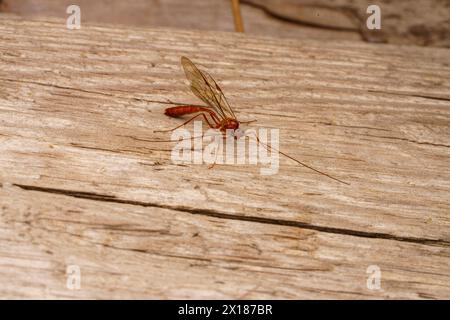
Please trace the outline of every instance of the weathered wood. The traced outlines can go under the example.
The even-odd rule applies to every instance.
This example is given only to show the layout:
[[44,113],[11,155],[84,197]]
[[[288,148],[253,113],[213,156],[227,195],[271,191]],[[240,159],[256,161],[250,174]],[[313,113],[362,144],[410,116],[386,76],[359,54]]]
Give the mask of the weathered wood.
[[[397,44],[410,44],[430,46],[450,47],[450,23],[449,16],[450,0],[417,0],[412,2],[408,0],[379,0],[375,2],[370,0],[338,0],[334,1],[324,0],[243,0],[244,4],[248,4],[263,9],[269,14],[284,20],[306,25],[312,25],[322,29],[325,34],[327,30],[342,30],[359,32],[364,40],[375,42],[383,42]],[[366,21],[369,16],[367,8],[374,4],[379,6],[381,15],[381,30],[369,30],[366,25]]]
[[[241,5],[246,33],[254,35],[263,35],[276,37],[324,40],[363,40],[375,42],[386,42],[394,44],[412,44],[430,46],[450,47],[450,39],[449,0],[417,0],[413,2],[409,0],[379,0],[375,3],[370,0],[340,0],[336,1],[322,0],[241,0]],[[138,26],[168,27],[186,29],[228,31],[233,31],[233,19],[230,8],[230,0],[217,0],[213,1],[195,0],[186,1],[182,0],[136,0],[132,1],[112,0],[79,0],[75,2],[81,7],[83,22],[124,24]],[[67,18],[66,8],[74,2],[70,0],[2,0],[0,4],[0,11],[14,13],[26,16],[41,16]],[[366,25],[368,5],[379,4],[382,18],[381,30],[368,30]]]
[[[79,0],[75,2],[80,6],[82,14],[82,21],[92,23],[110,23],[137,26],[166,27],[181,29],[203,30],[210,31],[234,31],[233,22],[233,17],[230,6],[230,0],[217,0],[213,1],[195,0],[186,1],[182,0],[136,0],[125,2],[121,0]],[[313,39],[338,39],[357,40],[362,38],[357,31],[347,30],[338,30],[331,28],[320,28],[288,22],[266,14],[263,9],[244,3],[241,6],[246,34]],[[67,18],[66,8],[74,2],[70,0],[3,0],[0,4],[0,11],[18,14],[28,17],[50,17]]]
[[[2,16],[0,22],[0,282],[1,297],[50,297],[255,298],[449,298],[450,240],[449,232],[450,50],[353,43],[278,40],[226,33],[179,32],[83,24],[82,30],[66,30],[64,20],[30,21]],[[178,60],[184,54],[203,66],[219,81],[241,120],[258,119],[252,126],[280,128],[281,149],[312,165],[349,182],[350,186],[339,184],[282,158],[278,175],[261,177],[257,166],[218,165],[212,170],[205,165],[172,165],[170,158],[172,144],[150,142],[155,139],[167,139],[168,135],[151,131],[175,126],[179,121],[162,115],[168,100],[199,103],[188,90]],[[67,264],[78,264],[82,272],[82,289],[76,292],[65,288]],[[381,290],[366,289],[367,266],[378,265],[382,272]]]

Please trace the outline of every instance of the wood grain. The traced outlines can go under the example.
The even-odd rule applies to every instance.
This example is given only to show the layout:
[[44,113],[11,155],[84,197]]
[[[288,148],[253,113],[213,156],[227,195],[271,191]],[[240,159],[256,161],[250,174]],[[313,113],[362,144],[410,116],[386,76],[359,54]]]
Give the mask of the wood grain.
[[[379,0],[375,3],[370,0],[334,0],[240,0],[246,34],[288,38],[324,40],[343,40],[381,42],[396,44],[410,44],[427,46],[450,47],[450,23],[449,16],[450,0],[417,0],[413,2],[409,0]],[[182,29],[228,31],[233,31],[233,17],[230,6],[230,0],[217,0],[213,1],[195,0],[186,1],[182,0],[136,0],[132,1],[112,0],[78,0],[77,3],[81,9],[83,22],[100,23],[110,23],[137,26],[168,27]],[[74,2],[70,0],[0,0],[0,11],[19,14],[27,17],[34,16],[67,18],[66,8]],[[367,30],[366,21],[369,16],[366,9],[373,4],[379,5],[381,12],[381,30]]]
[[[293,22],[302,25],[314,26],[325,33],[335,30],[358,32],[364,40],[371,42],[382,42],[396,44],[404,44],[428,46],[450,47],[450,20],[448,20],[450,4],[450,0],[419,0],[412,2],[408,0],[380,0],[375,2],[368,0],[337,0],[333,1],[323,0],[243,0],[244,4],[263,9],[268,14],[281,20]],[[366,25],[366,21],[369,16],[367,8],[374,4],[379,6],[381,17],[381,30],[369,30]]]
[[[108,23],[144,27],[161,27],[181,29],[212,31],[234,31],[233,16],[229,0],[216,0],[212,1],[196,0],[185,1],[181,0],[136,0],[125,2],[121,0],[78,0],[77,3],[81,9],[83,22],[96,23]],[[320,39],[324,40],[337,39],[358,40],[362,38],[356,30],[338,30],[331,28],[322,28],[289,22],[269,15],[261,8],[241,1],[241,9],[246,34],[261,35],[277,37],[288,37],[305,39]],[[2,0],[0,4],[0,11],[17,14],[26,17],[57,17],[63,19],[67,18],[66,8],[74,2],[70,0]]]
[[[449,50],[356,43],[280,40],[227,33],[130,28],[84,24],[80,30],[66,30],[64,20],[28,21],[5,14],[0,21],[0,270],[0,297],[96,298],[449,298],[449,248],[450,64]],[[169,137],[151,130],[173,127],[181,121],[164,117],[163,111],[171,102],[199,103],[188,90],[179,62],[181,54],[204,66],[219,82],[241,120],[258,119],[253,128],[280,128],[280,149],[351,184],[347,187],[281,158],[279,174],[261,177],[258,166],[217,165],[213,170],[204,165],[174,165],[169,158],[172,144],[150,142]],[[82,290],[67,290],[65,270],[68,263],[82,267]],[[367,266],[378,265],[382,272],[381,290],[367,290]]]

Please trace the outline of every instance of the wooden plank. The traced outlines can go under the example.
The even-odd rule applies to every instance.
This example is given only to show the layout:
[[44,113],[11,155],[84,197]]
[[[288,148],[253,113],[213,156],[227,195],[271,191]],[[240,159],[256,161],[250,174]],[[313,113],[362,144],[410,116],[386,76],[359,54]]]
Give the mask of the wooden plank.
[[[280,225],[227,219],[222,217],[213,217],[148,206],[141,206],[65,196],[51,192],[25,191],[16,187],[8,186],[1,189],[2,205],[0,266],[2,287],[0,293],[1,297],[92,298],[207,298],[233,299],[240,298],[256,299],[331,298],[441,298],[449,296],[449,252],[447,248],[380,239],[361,238]],[[369,290],[366,285],[367,279],[366,269],[370,265],[377,265],[382,271],[382,290]],[[68,290],[66,286],[66,268],[70,265],[79,265],[81,273],[81,290]]]
[[[416,0],[413,4],[409,1],[402,1],[380,0],[375,3],[369,0],[354,1],[350,0],[340,0],[331,2],[327,0],[243,0],[243,3],[264,9],[268,14],[283,20],[314,26],[325,33],[339,30],[344,31],[354,31],[359,32],[364,40],[372,42],[383,42],[395,44],[404,44],[429,46],[450,47],[450,22],[448,18],[448,2],[442,1]],[[376,5],[380,8],[381,23],[379,30],[368,30],[366,23],[370,15],[367,11],[370,5]]]
[[[409,1],[379,0],[375,3],[370,0],[359,1],[347,0],[332,1],[326,0],[240,0],[246,33],[253,35],[261,35],[286,38],[329,40],[343,40],[381,42],[396,44],[411,44],[429,46],[450,47],[450,22],[448,18],[448,2],[442,1],[416,0],[413,4]],[[218,0],[214,1],[192,0],[188,1],[180,0],[135,0],[131,2],[125,2],[121,0],[78,0],[77,4],[82,9],[82,22],[101,23],[110,23],[137,26],[166,27],[182,29],[228,31],[233,31],[233,18],[231,13],[229,0]],[[37,16],[67,18],[66,8],[74,2],[67,0],[2,0],[0,4],[0,11],[19,14],[28,17]],[[374,4],[379,5],[381,12],[381,30],[369,30],[365,24],[368,17],[367,8]]]
[[[119,0],[77,0],[77,4],[81,9],[83,23],[109,23],[136,26],[162,27],[189,30],[220,31],[234,31],[230,0],[217,0],[213,1],[195,0],[186,1],[182,0],[137,0],[126,2]],[[310,25],[298,24],[275,18],[256,6],[241,1],[241,7],[246,33],[254,35],[261,35],[277,37],[327,40],[334,39],[360,40],[361,36],[354,30],[338,30],[331,28],[318,28]],[[74,2],[70,0],[2,0],[0,4],[0,12],[14,13],[26,17],[56,17],[67,20],[66,8]]]
[[[186,297],[275,298],[326,297],[449,298],[449,185],[450,50],[330,42],[277,40],[225,33],[180,32],[83,24],[82,30],[67,31],[63,20],[27,21],[13,17],[2,17],[0,24],[0,151],[1,265],[4,297]],[[178,60],[184,54],[209,70],[218,79],[241,120],[256,119],[255,128],[280,128],[280,149],[351,184],[342,185],[282,158],[278,175],[261,176],[257,166],[217,165],[213,170],[204,165],[172,165],[170,158],[171,144],[148,141],[169,136],[151,130],[173,127],[181,121],[165,117],[162,110],[173,102],[198,103],[187,88]],[[87,273],[81,292],[64,288],[64,268],[72,255]],[[383,274],[381,291],[367,290],[365,269],[371,264],[380,266]]]

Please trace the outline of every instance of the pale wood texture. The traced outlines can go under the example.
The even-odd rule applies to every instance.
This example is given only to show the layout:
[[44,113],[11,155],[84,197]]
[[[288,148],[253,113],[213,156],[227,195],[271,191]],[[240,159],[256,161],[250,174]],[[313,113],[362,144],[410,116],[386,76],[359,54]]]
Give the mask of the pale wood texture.
[[[66,30],[64,20],[28,21],[3,14],[0,25],[0,298],[438,298],[450,298],[450,237],[449,233],[450,185],[450,50],[357,43],[279,40],[234,34],[130,28],[83,24],[81,30]],[[205,165],[173,165],[170,159],[171,143],[156,143],[149,140],[166,139],[170,135],[151,131],[173,127],[181,121],[163,116],[163,109],[171,104],[166,100],[199,103],[188,89],[179,61],[181,54],[204,66],[220,83],[241,120],[258,119],[251,127],[279,128],[281,149],[312,165],[349,182],[350,186],[342,185],[282,158],[278,175],[261,176],[257,166],[218,165],[211,170]],[[72,263],[81,266],[81,290],[66,289],[66,267]],[[378,265],[382,271],[381,290],[368,290],[366,269],[370,265]]]
[[[327,40],[345,39],[350,40],[364,40],[374,42],[384,42],[396,44],[412,44],[430,46],[450,47],[450,21],[449,16],[450,0],[379,0],[375,2],[371,0],[241,0],[242,13],[246,34],[306,39]],[[109,23],[139,26],[151,26],[187,29],[229,31],[233,31],[233,18],[230,6],[230,0],[215,0],[211,1],[199,0],[135,0],[131,1],[115,0],[78,0],[84,22]],[[24,16],[48,16],[66,18],[66,7],[74,2],[70,0],[0,0],[0,11],[20,14]],[[372,4],[379,5],[382,17],[381,30],[368,30],[366,26],[367,7]]]
[[[218,31],[234,31],[233,17],[230,5],[230,0],[215,0],[211,1],[199,0],[166,0],[162,1],[156,0],[135,0],[131,1],[115,0],[78,0],[77,4],[81,7],[83,21],[94,23],[110,23],[137,26],[165,27],[183,29]],[[249,34],[270,36],[328,40],[329,39],[339,39],[358,40],[362,38],[356,30],[337,30],[333,28],[319,28],[315,26],[301,25],[276,18],[268,14],[261,8],[241,1],[241,8],[245,32]],[[18,14],[28,17],[52,17],[67,18],[66,7],[74,2],[70,0],[3,0],[0,4],[0,11]]]

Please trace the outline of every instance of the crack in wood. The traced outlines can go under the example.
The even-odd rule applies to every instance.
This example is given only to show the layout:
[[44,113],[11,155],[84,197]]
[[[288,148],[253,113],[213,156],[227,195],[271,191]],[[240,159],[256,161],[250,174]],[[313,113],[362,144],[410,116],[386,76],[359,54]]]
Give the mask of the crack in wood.
[[354,134],[357,135],[371,137],[382,138],[380,139],[398,140],[412,143],[420,145],[425,145],[437,147],[441,147],[450,148],[450,145],[441,144],[429,142],[423,142],[405,138],[388,136],[382,136],[366,134]]
[[126,97],[105,92],[99,91],[95,91],[65,86],[58,85],[54,84],[35,81],[4,78],[0,78],[0,81],[14,82],[28,84],[36,85],[55,88],[57,89],[68,90],[85,93],[92,94],[101,95],[115,98],[126,99],[131,99],[137,101],[143,102],[154,103],[169,105],[191,105],[193,104],[179,103],[173,102],[169,100],[165,101],[153,100],[146,99],[134,97]]
[[449,98],[434,96],[419,94],[414,94],[403,92],[382,91],[380,90],[370,90],[370,89],[366,91],[370,93],[376,93],[393,95],[400,96],[413,97],[427,99],[433,100],[444,101],[450,102],[450,98]]
[[[308,26],[321,29],[339,31],[351,31],[361,33],[359,25],[349,26],[345,27],[341,26],[326,25],[321,23],[316,23],[312,21],[306,21],[300,18],[294,16],[290,16],[277,11],[273,9],[272,5],[265,5],[246,0],[241,0],[242,4],[251,7],[256,8],[261,10],[268,15],[276,19],[290,23],[301,25]],[[333,7],[305,5],[298,5],[298,9],[310,8],[325,9],[335,10],[335,11],[347,16],[348,18],[352,18],[355,22],[360,22],[358,16],[352,8],[348,7]]]
[[75,143],[69,143],[70,146],[82,149],[93,150],[123,154],[142,155],[148,156],[150,154],[154,152],[170,152],[173,150],[169,149],[161,149],[145,148],[141,147],[141,149],[149,151],[147,152],[142,152],[138,150],[118,149],[111,149],[92,146],[86,146],[81,144]]
[[34,191],[68,196],[78,198],[91,200],[108,202],[148,207],[152,207],[172,210],[189,213],[195,215],[200,215],[222,219],[235,220],[273,225],[293,227],[327,233],[366,238],[382,239],[426,245],[442,246],[446,247],[450,246],[450,241],[442,239],[437,239],[410,237],[398,236],[386,233],[370,232],[348,229],[315,225],[303,222],[288,220],[249,216],[238,215],[220,212],[214,210],[193,208],[182,206],[173,206],[147,202],[121,199],[111,195],[100,194],[92,192],[77,191],[28,185],[18,184],[13,185],[27,191]]

